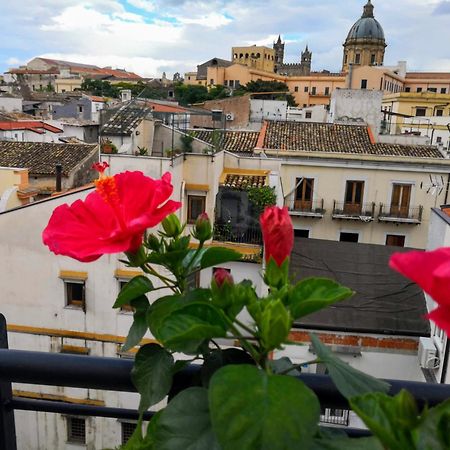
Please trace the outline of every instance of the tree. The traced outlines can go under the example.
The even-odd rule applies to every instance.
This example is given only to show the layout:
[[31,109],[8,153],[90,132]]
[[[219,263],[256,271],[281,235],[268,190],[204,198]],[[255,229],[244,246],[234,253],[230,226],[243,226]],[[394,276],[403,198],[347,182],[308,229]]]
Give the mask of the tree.
[[106,81],[99,80],[85,79],[81,85],[81,90],[88,91],[92,93],[92,95],[117,98],[119,97],[119,90],[116,86],[112,86],[110,82]]
[[190,104],[200,103],[208,100],[208,91],[206,87],[201,85],[188,85],[180,83],[175,86],[175,96],[178,101],[181,105],[186,106]]
[[[285,82],[271,81],[266,81],[259,79],[251,81],[244,86],[240,86],[236,91],[235,89],[234,95],[243,95],[247,93],[269,93],[271,92],[282,93],[286,92],[286,94],[273,94],[272,99],[279,100],[286,100],[289,106],[298,106],[293,95],[289,93],[289,89]],[[267,94],[263,97],[267,98]]]

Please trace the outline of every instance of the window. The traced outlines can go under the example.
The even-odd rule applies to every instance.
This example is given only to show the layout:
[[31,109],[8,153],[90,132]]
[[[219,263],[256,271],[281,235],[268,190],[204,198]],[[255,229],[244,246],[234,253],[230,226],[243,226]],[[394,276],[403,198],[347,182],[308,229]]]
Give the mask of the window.
[[391,201],[391,215],[398,217],[408,217],[410,204],[411,190],[412,185],[404,184],[394,184],[393,187]]
[[367,89],[367,79],[362,79],[361,82],[361,89]]
[[311,95],[316,95],[316,87],[312,87],[311,91]]
[[296,182],[297,187],[295,193],[294,209],[304,211],[304,210],[309,211],[312,209],[312,205],[314,184],[314,179],[310,179],[304,178],[300,181],[297,177]]
[[441,94],[446,94],[447,90],[446,88],[441,88],[440,91]]
[[376,54],[371,54],[371,63],[372,65],[376,63]]
[[308,93],[309,89],[309,87],[307,86],[304,87],[304,92],[307,93]]
[[330,91],[330,88],[329,87],[325,87],[324,95],[325,93],[325,95],[329,95]]
[[442,137],[438,136],[436,139],[436,143],[440,144],[441,142],[442,144]]
[[239,80],[235,80],[234,82],[235,88],[239,88],[240,86],[240,82]]
[[441,117],[443,116],[443,109],[437,109],[436,112],[436,116]]
[[299,91],[299,87],[297,86],[295,86],[294,89],[295,92],[298,92]]
[[361,59],[361,55],[358,53],[356,54],[355,55],[355,64],[360,64]]
[[200,273],[201,272],[197,271],[191,274],[190,274],[186,281],[187,283],[187,290],[189,291],[200,287]]
[[409,87],[405,87],[405,92],[410,92],[411,90],[411,88]]
[[305,238],[309,238],[310,230],[304,229],[295,229],[294,232],[294,236],[296,237]]
[[420,93],[421,91],[422,93],[422,87],[417,87],[416,92]]
[[305,114],[305,118],[307,119],[311,119],[312,117],[312,112],[310,111],[306,111]]
[[436,93],[437,92],[437,88],[428,88],[427,90],[428,92],[432,92]]
[[350,180],[346,182],[345,202],[344,209],[347,212],[357,212],[361,210],[363,197],[364,183],[363,181],[356,181]]
[[232,88],[234,87],[234,80],[230,80],[229,83],[229,87]]
[[69,306],[79,308],[85,310],[85,281],[64,281],[65,285],[66,299],[66,306]]
[[344,64],[347,64],[348,60],[348,56],[346,53],[344,56]]
[[194,224],[199,215],[205,212],[206,197],[204,196],[188,195],[188,211],[187,216],[188,223]]
[[67,426],[68,434],[67,441],[71,443],[86,444],[86,423],[84,418],[68,417],[67,420]]
[[414,114],[418,117],[426,116],[426,108],[422,108],[416,107],[416,114]]
[[121,425],[121,441],[122,445],[126,444],[131,437],[134,432],[136,428],[136,423],[126,422],[122,422]]
[[342,242],[352,242],[357,243],[359,240],[359,234],[357,233],[345,232],[341,232],[340,235],[340,239],[338,239]]
[[78,107],[78,112],[81,113],[83,112],[83,107],[84,106],[80,105]]
[[387,246],[391,246],[404,247],[405,243],[405,236],[403,235],[395,235],[390,234],[386,235],[386,244]]

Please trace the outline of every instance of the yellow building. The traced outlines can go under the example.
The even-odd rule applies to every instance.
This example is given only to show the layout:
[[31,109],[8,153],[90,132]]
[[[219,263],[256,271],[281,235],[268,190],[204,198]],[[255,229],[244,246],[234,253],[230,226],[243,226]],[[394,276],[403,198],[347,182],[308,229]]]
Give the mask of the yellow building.
[[17,207],[21,206],[28,203],[33,200],[33,196],[38,194],[37,190],[29,187],[28,176],[28,169],[20,168],[0,167],[0,212]]
[[81,89],[81,85],[83,81],[81,78],[57,78],[55,81],[55,92],[57,93],[72,92],[76,90],[80,90]]
[[260,46],[252,45],[254,46],[232,47],[232,62],[236,64],[242,64],[254,69],[274,73],[275,57],[275,50],[264,46]]
[[399,92],[399,93],[387,95],[383,98],[383,109],[394,114],[386,114],[388,123],[388,129],[391,134],[412,134],[424,136],[428,136],[432,145],[441,144],[448,147],[450,135],[450,94],[442,94],[431,92]]

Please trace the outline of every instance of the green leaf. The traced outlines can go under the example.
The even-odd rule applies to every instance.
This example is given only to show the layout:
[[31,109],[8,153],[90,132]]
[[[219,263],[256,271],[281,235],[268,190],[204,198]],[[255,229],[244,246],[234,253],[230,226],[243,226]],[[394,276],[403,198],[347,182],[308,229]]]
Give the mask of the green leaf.
[[417,450],[448,450],[450,447],[450,400],[448,400],[423,413],[421,422],[417,430]]
[[227,349],[220,349],[212,350],[210,354],[206,357],[201,369],[201,374],[202,384],[207,388],[211,378],[217,370],[227,365],[233,365],[245,364],[250,365],[254,364],[253,360],[247,352],[243,350],[235,348],[231,348]]
[[320,310],[330,305],[348,298],[354,294],[352,290],[341,285],[332,280],[321,278],[309,278],[301,281],[294,287],[288,297],[288,305],[292,315],[295,320]]
[[166,253],[152,252],[147,258],[147,262],[150,263],[160,265],[165,267],[172,272],[179,266],[190,250],[186,249],[187,250],[173,250]]
[[242,257],[241,253],[235,251],[231,249],[222,247],[209,247],[204,253],[201,259],[200,267],[202,269],[224,263],[234,261],[239,261]]
[[150,329],[153,335],[156,336],[159,334],[159,330],[166,317],[167,317],[173,312],[182,307],[185,303],[181,295],[172,295],[168,296],[162,297],[155,301],[150,307],[147,313],[147,322]]
[[[383,446],[378,439],[374,437],[362,438],[355,438],[337,437],[332,438],[322,439],[316,439],[313,445],[309,450],[384,450]],[[414,450],[412,449],[404,449],[407,450]]]
[[350,399],[350,404],[352,408],[364,422],[372,432],[385,446],[391,450],[416,449],[414,442],[412,431],[417,425],[418,421],[418,413],[414,399],[407,391],[402,390],[397,396],[391,397],[381,393],[371,393]]
[[136,388],[141,395],[139,410],[141,414],[149,409],[148,408],[162,400],[168,393],[171,387],[172,381],[172,373],[174,362],[172,355],[160,346],[156,344],[148,344],[140,348],[136,356],[134,366],[131,373],[131,378]]
[[153,290],[153,283],[145,276],[141,275],[133,278],[124,286],[118,296],[113,308],[119,308],[124,305],[129,305],[131,301],[146,294],[147,293]]
[[156,432],[156,448],[159,450],[222,450],[212,429],[208,405],[208,392],[205,388],[193,387],[180,392],[176,397],[172,399],[159,418],[158,425]]
[[188,353],[195,353],[198,347],[203,341],[218,337],[225,337],[228,328],[227,323],[221,311],[212,305],[207,303],[193,302],[176,310],[164,318],[155,335],[158,340],[173,351],[178,351]]
[[333,355],[333,354],[314,334],[310,334],[312,345],[319,359],[326,365],[328,372],[336,387],[342,395],[348,399],[352,397],[371,392],[388,392],[390,385],[384,381],[380,380],[351,367],[351,366]]
[[301,448],[308,449],[313,437],[317,430],[320,412],[320,406],[315,394],[298,379],[291,377],[275,375],[269,375],[265,372],[255,367],[246,365],[227,366],[217,371],[210,381],[209,394],[209,402],[213,429],[224,450],[287,450]]
[[131,301],[131,306],[135,308],[135,311],[133,315],[133,323],[129,331],[126,341],[122,347],[122,351],[125,352],[129,350],[140,343],[142,339],[146,333],[148,329],[146,317],[148,309],[150,305],[148,299],[144,296],[138,298]]

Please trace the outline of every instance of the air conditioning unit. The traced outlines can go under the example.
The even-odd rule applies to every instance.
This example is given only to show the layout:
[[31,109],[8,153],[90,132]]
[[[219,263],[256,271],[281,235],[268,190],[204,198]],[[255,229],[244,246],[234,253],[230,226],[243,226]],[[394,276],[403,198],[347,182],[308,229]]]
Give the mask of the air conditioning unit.
[[426,369],[438,369],[440,361],[437,355],[437,350],[432,339],[433,338],[420,337],[419,343],[418,354],[419,364],[421,368]]
[[233,121],[234,119],[234,114],[232,113],[227,113],[226,116],[226,120],[229,121]]

